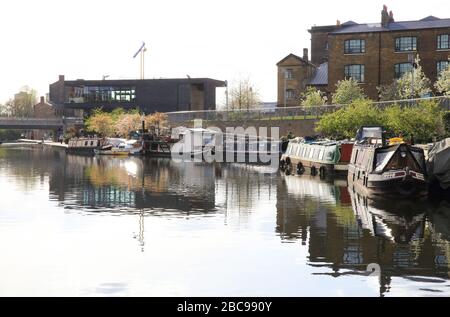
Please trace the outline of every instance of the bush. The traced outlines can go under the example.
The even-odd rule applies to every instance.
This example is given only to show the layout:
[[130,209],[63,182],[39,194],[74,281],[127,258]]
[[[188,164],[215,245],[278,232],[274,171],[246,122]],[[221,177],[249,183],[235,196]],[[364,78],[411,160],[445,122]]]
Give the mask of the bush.
[[388,107],[383,114],[384,125],[388,131],[392,131],[396,135],[402,135],[405,139],[414,141],[415,142],[431,142],[433,136],[440,137],[444,136],[445,130],[443,112],[437,102],[433,101],[421,101],[417,106],[400,108],[402,107],[396,105]]
[[371,101],[367,100],[358,100],[351,103],[351,104],[332,113],[324,115],[317,125],[316,130],[327,136],[334,138],[351,138],[355,137],[357,130],[364,125],[382,125],[382,116],[380,110],[373,105]]

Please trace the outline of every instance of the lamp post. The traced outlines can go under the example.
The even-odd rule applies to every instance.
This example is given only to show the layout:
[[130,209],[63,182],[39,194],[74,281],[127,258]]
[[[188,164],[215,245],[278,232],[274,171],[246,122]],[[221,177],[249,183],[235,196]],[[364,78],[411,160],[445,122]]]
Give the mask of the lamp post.
[[225,90],[226,97],[225,95],[226,99],[226,108],[227,112],[229,110],[228,105],[228,82],[226,79],[225,82],[226,92]]

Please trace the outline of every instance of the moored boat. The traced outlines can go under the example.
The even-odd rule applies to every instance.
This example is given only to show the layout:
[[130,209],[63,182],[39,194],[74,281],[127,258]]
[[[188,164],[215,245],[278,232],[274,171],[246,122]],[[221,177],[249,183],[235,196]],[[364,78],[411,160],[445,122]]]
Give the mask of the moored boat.
[[313,175],[320,174],[320,176],[346,174],[353,146],[353,143],[341,141],[331,141],[327,140],[321,141],[306,142],[301,138],[296,138],[289,141],[286,151],[282,156],[280,162],[280,168],[287,174],[301,174],[308,172]]
[[425,163],[425,158],[423,149],[409,145],[399,138],[393,139],[389,143],[385,140],[382,127],[362,127],[358,132],[355,144],[352,151],[351,159],[348,169],[348,183],[368,196],[377,195],[382,195],[410,196],[426,194],[427,185],[426,181],[427,177]]
[[68,142],[68,146],[65,152],[72,154],[83,154],[92,155],[94,154],[94,150],[99,149],[103,146],[107,144],[107,139],[98,137],[81,137],[79,138],[71,138]]
[[119,144],[120,145],[115,146],[111,144],[106,145],[99,149],[95,149],[94,152],[97,155],[140,155],[142,152],[142,144],[140,141],[136,140],[126,140],[126,141]]
[[430,150],[428,154],[427,166],[427,170],[429,175],[429,180],[430,186],[429,191],[430,195],[444,195],[448,197],[450,190],[450,138],[447,138],[434,144]]

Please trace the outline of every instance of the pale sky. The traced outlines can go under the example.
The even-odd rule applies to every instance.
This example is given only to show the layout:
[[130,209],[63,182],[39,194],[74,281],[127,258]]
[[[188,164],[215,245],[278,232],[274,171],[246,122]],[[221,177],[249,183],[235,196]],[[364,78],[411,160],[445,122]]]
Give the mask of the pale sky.
[[301,56],[303,47],[310,47],[310,35],[307,31],[311,26],[335,24],[337,19],[343,22],[350,20],[361,23],[379,22],[382,5],[386,4],[393,12],[396,21],[420,19],[429,15],[450,19],[450,0],[413,1],[403,0],[350,1],[248,0],[140,0],[82,0],[72,1],[38,0],[2,1],[0,23],[2,42],[0,53],[0,103],[11,97],[25,85],[37,89],[40,95],[47,93],[49,84],[56,81],[59,74],[64,74],[67,79],[101,79],[103,75],[110,75],[109,79],[139,78],[139,58],[131,58],[144,40],[147,45],[145,78],[167,78],[206,77],[232,82],[247,76],[260,93],[263,101],[276,101],[276,63],[291,52]]

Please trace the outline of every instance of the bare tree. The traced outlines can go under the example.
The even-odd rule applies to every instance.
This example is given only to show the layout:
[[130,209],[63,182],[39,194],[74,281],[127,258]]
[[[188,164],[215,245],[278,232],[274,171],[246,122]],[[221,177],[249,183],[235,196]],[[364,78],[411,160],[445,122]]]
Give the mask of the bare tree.
[[246,110],[254,108],[258,106],[260,102],[260,97],[258,92],[252,84],[248,78],[244,79],[240,79],[237,83],[234,83],[230,90],[230,109],[235,110]]

